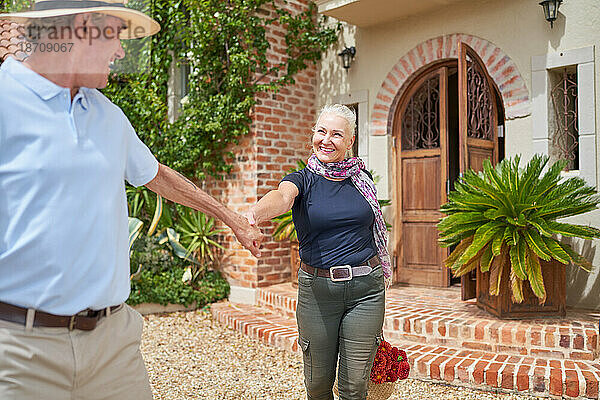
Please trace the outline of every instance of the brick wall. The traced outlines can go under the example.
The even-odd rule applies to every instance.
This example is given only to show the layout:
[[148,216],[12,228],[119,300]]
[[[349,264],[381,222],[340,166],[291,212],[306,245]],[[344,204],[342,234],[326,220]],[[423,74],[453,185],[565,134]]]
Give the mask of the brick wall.
[[[235,211],[243,212],[269,191],[277,187],[281,179],[289,169],[294,168],[298,159],[307,159],[310,149],[310,128],[314,122],[317,76],[316,66],[313,65],[296,76],[296,84],[281,90],[277,93],[261,93],[253,112],[253,122],[250,134],[232,149],[236,157],[233,170],[224,181],[206,180],[203,185],[205,190]],[[275,242],[271,237],[274,227],[273,223],[266,223],[260,226],[266,236],[260,260],[255,258],[237,242],[229,229],[223,240],[225,249],[220,267],[232,285],[250,288],[263,287],[288,281],[291,274],[290,267],[289,242]],[[283,26],[271,26],[268,35],[271,47],[267,58],[272,62],[280,62],[285,56],[285,31]],[[304,10],[307,6],[307,1],[288,0],[285,6],[293,12]]]

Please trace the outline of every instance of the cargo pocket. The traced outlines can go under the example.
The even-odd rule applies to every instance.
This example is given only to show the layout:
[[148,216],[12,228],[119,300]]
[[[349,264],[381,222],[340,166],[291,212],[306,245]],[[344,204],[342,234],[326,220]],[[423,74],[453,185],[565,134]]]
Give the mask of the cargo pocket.
[[299,336],[298,341],[303,353],[304,375],[307,383],[312,382],[312,361],[310,351],[310,341]]
[[383,334],[381,333],[375,337],[369,358],[368,362],[365,366],[365,369],[363,375],[363,379],[367,380],[368,379],[370,378],[371,369],[373,364],[376,353],[380,343],[383,341]]

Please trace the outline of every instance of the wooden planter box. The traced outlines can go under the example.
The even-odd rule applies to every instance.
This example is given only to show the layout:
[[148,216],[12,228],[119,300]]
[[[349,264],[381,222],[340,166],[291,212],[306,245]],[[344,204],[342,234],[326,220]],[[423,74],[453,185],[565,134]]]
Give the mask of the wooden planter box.
[[294,287],[296,287],[298,283],[298,271],[300,266],[299,247],[299,243],[293,240],[290,244],[290,256],[291,278],[291,282]]
[[524,301],[520,303],[513,303],[511,299],[510,276],[510,263],[506,263],[503,267],[501,286],[499,296],[489,296],[489,272],[483,273],[477,267],[477,306],[502,319],[513,319],[547,317],[561,317],[566,315],[566,289],[565,266],[554,259],[548,262],[540,259],[543,278],[547,296],[545,304],[539,304],[538,298],[533,294],[528,281],[523,283],[523,293]]

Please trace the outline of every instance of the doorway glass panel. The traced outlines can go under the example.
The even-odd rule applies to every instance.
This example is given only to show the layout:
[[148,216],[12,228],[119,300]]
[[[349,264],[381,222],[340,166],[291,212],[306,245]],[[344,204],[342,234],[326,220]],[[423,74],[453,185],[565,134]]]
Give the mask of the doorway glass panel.
[[431,149],[440,147],[440,127],[439,104],[440,99],[439,86],[439,76],[434,76],[423,83],[408,102],[402,123],[402,150],[409,150]]

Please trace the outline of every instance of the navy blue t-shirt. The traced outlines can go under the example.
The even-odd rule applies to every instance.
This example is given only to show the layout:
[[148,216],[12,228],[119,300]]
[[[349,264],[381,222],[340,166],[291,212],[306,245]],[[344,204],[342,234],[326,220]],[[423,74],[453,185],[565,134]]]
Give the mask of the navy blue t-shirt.
[[369,204],[352,183],[350,178],[340,181],[333,181],[314,173],[305,168],[297,172],[292,173],[284,177],[281,181],[290,181],[298,187],[299,193],[294,202],[292,209],[293,220],[298,236],[300,257],[303,262],[314,267],[323,268],[340,265],[360,265],[377,254],[373,236],[372,228],[374,221],[374,214]]

